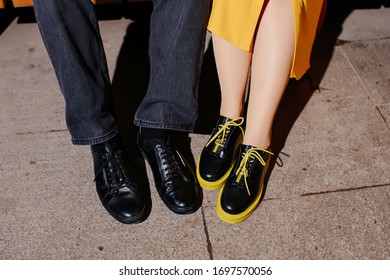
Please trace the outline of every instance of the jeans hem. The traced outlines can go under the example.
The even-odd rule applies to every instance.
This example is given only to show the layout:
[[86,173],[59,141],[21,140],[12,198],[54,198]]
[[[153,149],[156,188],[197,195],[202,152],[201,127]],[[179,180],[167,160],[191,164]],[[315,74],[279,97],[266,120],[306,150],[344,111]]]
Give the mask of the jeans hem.
[[72,144],[77,145],[94,145],[99,144],[105,142],[109,140],[115,136],[119,133],[118,127],[114,127],[110,132],[102,136],[91,138],[82,138],[78,139],[72,138]]
[[141,127],[151,128],[162,129],[178,131],[189,132],[193,132],[195,127],[195,125],[181,124],[176,123],[170,124],[158,122],[145,121],[141,120],[134,120],[134,124]]

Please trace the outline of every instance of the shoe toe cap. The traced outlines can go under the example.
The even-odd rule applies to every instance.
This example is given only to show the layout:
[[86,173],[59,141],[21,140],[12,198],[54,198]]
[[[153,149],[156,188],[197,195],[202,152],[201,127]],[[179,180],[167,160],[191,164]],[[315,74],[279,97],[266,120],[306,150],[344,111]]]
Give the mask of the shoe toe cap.
[[202,193],[200,188],[196,183],[189,181],[183,181],[179,183],[175,181],[175,187],[170,189],[171,190],[165,193],[166,194],[161,194],[162,199],[169,209],[178,214],[188,214],[193,212],[197,210],[201,206],[202,198]]
[[107,208],[112,215],[118,220],[125,223],[130,223],[140,219],[142,220],[142,216],[145,214],[146,210],[148,204],[146,200],[140,197],[135,198],[134,196],[129,196],[123,195],[125,196],[118,196],[114,198],[107,204]]
[[221,207],[226,213],[233,214],[238,214],[245,210],[248,203],[248,201],[247,203],[248,197],[244,195],[241,195],[240,192],[224,192],[221,198]]
[[167,198],[168,201],[173,205],[180,208],[184,208],[193,205],[196,200],[196,195],[194,189],[193,191],[193,186],[192,188],[188,187],[184,187],[179,190],[176,191],[171,193]]
[[216,181],[218,180],[225,175],[229,168],[229,163],[224,160],[217,158],[213,158],[215,159],[204,160],[199,163],[199,173],[202,178],[207,181]]

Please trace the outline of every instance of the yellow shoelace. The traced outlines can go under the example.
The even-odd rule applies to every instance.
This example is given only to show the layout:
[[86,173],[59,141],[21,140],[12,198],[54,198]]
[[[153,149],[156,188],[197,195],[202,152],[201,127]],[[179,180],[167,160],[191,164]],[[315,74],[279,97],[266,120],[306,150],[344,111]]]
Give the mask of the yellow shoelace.
[[244,180],[247,191],[250,196],[250,192],[249,187],[247,183],[248,171],[247,166],[248,160],[251,164],[253,161],[257,159],[265,168],[266,164],[266,163],[262,157],[259,153],[259,151],[261,151],[270,154],[270,155],[274,155],[272,152],[265,150],[257,148],[252,148],[242,155],[242,159],[238,168],[235,175],[237,176],[236,183],[239,183],[242,177],[243,176],[244,176]]
[[[206,143],[205,148],[215,140],[215,147],[213,151],[214,152],[216,152],[218,148],[224,146],[225,142],[226,142],[226,138],[230,131],[230,128],[234,126],[238,126],[241,130],[241,131],[244,136],[244,131],[242,127],[240,126],[244,123],[244,119],[243,117],[239,117],[239,118],[234,119],[222,125],[222,124],[219,125],[219,129],[217,133]],[[217,139],[215,138],[220,137]],[[218,136],[222,135],[221,136],[221,137]]]

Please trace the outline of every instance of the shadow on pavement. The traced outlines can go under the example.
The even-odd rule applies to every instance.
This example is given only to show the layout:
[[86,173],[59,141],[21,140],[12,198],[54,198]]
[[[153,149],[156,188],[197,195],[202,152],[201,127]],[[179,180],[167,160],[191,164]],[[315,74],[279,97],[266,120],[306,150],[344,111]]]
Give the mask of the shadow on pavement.
[[[128,3],[109,5],[97,5],[98,18],[101,20],[127,18],[132,20],[127,29],[118,57],[112,81],[114,104],[120,129],[127,151],[138,177],[147,185],[148,181],[144,161],[136,145],[136,134],[137,130],[132,121],[136,110],[147,90],[149,75],[148,44],[149,30],[149,21],[152,10],[152,2],[144,2],[140,3]],[[333,54],[335,46],[343,43],[338,40],[344,21],[354,9],[377,9],[382,6],[390,7],[390,0],[328,0],[328,4],[326,16],[323,26],[318,35],[312,51],[311,62],[311,68],[299,81],[290,80],[276,115],[274,124],[272,146],[275,156],[270,169],[270,174],[279,157],[278,165],[282,165],[282,157],[287,156],[281,152],[288,136],[295,122],[315,91],[321,90],[319,86]],[[199,110],[195,133],[204,134],[210,134],[219,113],[220,91],[212,47],[211,43],[205,54],[199,89]],[[33,8],[8,8],[0,10],[0,36],[5,31],[9,24],[17,18],[18,23],[35,22]],[[180,134],[179,139],[194,167],[195,162],[191,153],[189,134]]]

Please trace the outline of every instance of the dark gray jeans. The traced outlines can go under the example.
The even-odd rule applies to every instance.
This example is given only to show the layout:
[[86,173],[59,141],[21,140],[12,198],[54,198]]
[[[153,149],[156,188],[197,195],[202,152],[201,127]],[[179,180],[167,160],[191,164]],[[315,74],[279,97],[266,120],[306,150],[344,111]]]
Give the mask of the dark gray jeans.
[[[42,37],[55,71],[60,87],[65,99],[66,109],[66,122],[74,144],[92,145],[107,141],[118,133],[116,122],[112,110],[111,84],[94,6],[89,0],[34,0],[35,14]],[[192,131],[197,117],[197,92],[203,54],[205,32],[208,16],[209,0],[153,0],[153,12],[151,18],[151,25],[149,46],[149,55],[151,72],[148,90],[135,115],[134,124],[145,127],[185,131]]]

